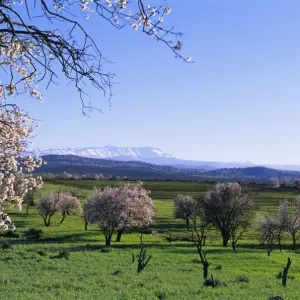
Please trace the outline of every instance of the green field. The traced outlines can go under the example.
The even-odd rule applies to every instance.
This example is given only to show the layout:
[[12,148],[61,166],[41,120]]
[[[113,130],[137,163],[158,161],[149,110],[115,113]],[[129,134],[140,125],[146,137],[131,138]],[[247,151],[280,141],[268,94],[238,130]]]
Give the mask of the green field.
[[[139,237],[137,231],[126,231],[120,243],[112,243],[111,252],[104,251],[104,237],[96,226],[91,226],[85,232],[82,218],[78,215],[68,216],[63,224],[59,224],[60,216],[54,217],[52,226],[47,228],[43,224],[42,219],[36,212],[33,206],[29,211],[29,218],[25,214],[25,210],[18,212],[12,208],[6,209],[15,223],[20,238],[1,237],[1,243],[8,240],[12,245],[11,249],[0,249],[0,263],[1,273],[0,277],[1,299],[142,299],[267,299],[271,296],[279,295],[286,299],[300,299],[300,251],[291,251],[289,238],[286,237],[283,253],[275,249],[268,258],[264,246],[259,246],[258,237],[252,228],[241,242],[237,244],[237,250],[234,254],[230,247],[224,248],[220,246],[221,242],[217,231],[209,232],[206,247],[208,260],[210,264],[209,271],[221,282],[221,286],[214,288],[203,286],[202,271],[195,246],[189,241],[190,233],[186,232],[184,221],[173,219],[173,199],[179,193],[189,193],[193,195],[202,195],[213,186],[209,183],[179,182],[148,182],[143,185],[150,190],[155,203],[156,214],[155,221],[144,238],[147,253],[153,255],[150,263],[140,275],[136,271],[136,263],[132,263],[131,255],[139,251]],[[275,208],[282,198],[292,198],[300,192],[293,188],[270,190],[261,185],[252,185],[251,189],[255,195],[256,214],[263,214]],[[79,198],[83,202],[88,199],[94,186],[115,185],[114,181],[47,181],[38,194],[69,187],[79,188]],[[281,281],[276,276],[286,263],[287,257],[291,257],[292,261],[290,275],[294,279],[289,279],[286,288],[282,288]],[[25,239],[24,234],[31,228],[42,229],[44,234],[41,239]],[[61,257],[62,250],[69,254],[69,259]],[[165,239],[172,236],[172,243]],[[159,234],[150,234],[153,229]]]

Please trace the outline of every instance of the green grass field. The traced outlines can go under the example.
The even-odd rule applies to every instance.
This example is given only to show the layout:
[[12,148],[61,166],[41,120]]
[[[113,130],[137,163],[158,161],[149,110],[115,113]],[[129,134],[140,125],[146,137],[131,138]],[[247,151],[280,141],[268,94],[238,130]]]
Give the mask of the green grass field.
[[[147,251],[152,257],[146,269],[139,275],[136,270],[137,264],[132,262],[132,253],[139,253],[139,237],[137,231],[126,231],[120,243],[112,243],[111,252],[104,251],[104,237],[97,226],[91,226],[85,232],[82,218],[78,215],[68,216],[63,224],[59,224],[60,216],[54,217],[52,226],[47,228],[43,224],[42,219],[36,212],[34,207],[30,207],[28,219],[25,215],[25,209],[19,213],[13,208],[6,208],[15,223],[20,238],[1,237],[1,242],[10,241],[12,249],[0,249],[0,277],[1,299],[173,299],[267,299],[271,296],[279,295],[285,299],[300,299],[300,251],[291,251],[287,236],[282,254],[276,248],[268,258],[264,246],[259,245],[257,234],[252,228],[238,245],[235,253],[229,248],[220,247],[221,241],[217,232],[209,233],[206,247],[208,260],[210,264],[209,270],[221,283],[221,287],[213,288],[203,286],[202,271],[195,246],[185,239],[191,236],[185,229],[184,221],[173,219],[173,199],[178,193],[203,194],[213,186],[209,183],[177,182],[145,182],[144,187],[151,190],[156,209],[156,218],[148,233],[143,238]],[[263,214],[275,208],[283,197],[293,198],[300,190],[292,189],[269,190],[261,185],[254,185],[250,187],[255,194],[256,214]],[[94,186],[115,185],[113,181],[83,181],[55,181],[45,183],[39,194],[68,187],[79,188],[79,198],[83,203],[89,197]],[[276,276],[286,263],[287,257],[293,259],[289,274],[294,278],[288,280],[287,287],[283,288],[280,280]],[[26,239],[23,235],[31,228],[42,229],[44,234],[40,240]],[[170,235],[175,239],[169,243],[165,238]],[[62,253],[69,254],[69,259],[62,257]],[[151,230],[157,231],[158,235],[150,234]]]

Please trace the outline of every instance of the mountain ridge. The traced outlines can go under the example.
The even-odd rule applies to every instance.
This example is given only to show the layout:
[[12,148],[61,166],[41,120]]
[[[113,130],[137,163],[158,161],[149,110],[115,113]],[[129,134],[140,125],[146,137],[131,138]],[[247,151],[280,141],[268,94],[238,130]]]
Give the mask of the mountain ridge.
[[122,161],[103,159],[87,158],[71,155],[49,155],[42,158],[48,163],[37,169],[34,173],[53,173],[60,174],[65,172],[73,174],[83,174],[87,173],[92,174],[100,173],[106,176],[124,176],[128,178],[142,180],[152,180],[156,179],[163,180],[181,180],[185,181],[189,180],[198,181],[219,181],[242,180],[259,183],[265,182],[271,177],[277,177],[281,178],[286,177],[292,178],[296,177],[300,177],[300,171],[290,171],[276,170],[260,166],[241,168],[226,168],[215,170],[207,170],[191,168],[177,168],[169,166],[156,165],[138,161]]
[[114,160],[123,161],[138,161],[152,164],[170,166],[177,168],[189,168],[209,170],[215,170],[225,168],[241,168],[258,166],[262,166],[274,169],[294,171],[300,171],[300,165],[294,164],[295,165],[287,164],[255,164],[248,161],[244,162],[229,162],[207,161],[188,160],[175,157],[157,147],[129,147],[107,146],[102,147],[92,147],[58,148],[37,148],[30,151],[31,154],[40,156],[51,155],[72,155],[89,158]]
[[102,147],[86,147],[64,148],[37,148],[30,151],[31,154],[40,156],[51,155],[74,155],[89,158],[106,159],[122,161],[134,161],[134,160],[153,164],[174,166],[180,168],[185,167],[200,169],[211,170],[228,167],[228,168],[237,167],[242,167],[253,166],[250,162],[243,163],[235,162],[209,162],[192,160],[188,160],[177,158],[157,147],[129,147],[107,146]]

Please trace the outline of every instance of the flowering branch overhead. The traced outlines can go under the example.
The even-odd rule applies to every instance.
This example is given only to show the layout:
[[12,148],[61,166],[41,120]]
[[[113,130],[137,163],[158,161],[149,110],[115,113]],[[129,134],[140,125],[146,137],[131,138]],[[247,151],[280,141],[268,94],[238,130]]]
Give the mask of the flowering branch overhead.
[[[91,109],[90,105],[85,103],[84,99],[86,84],[89,83],[97,89],[101,91],[110,98],[113,74],[104,70],[104,64],[106,60],[94,40],[89,34],[81,23],[82,17],[87,20],[92,13],[109,22],[116,28],[121,29],[126,26],[130,26],[136,31],[141,31],[166,45],[177,57],[187,62],[191,62],[191,57],[185,57],[180,53],[183,45],[181,41],[182,33],[175,31],[173,27],[168,29],[163,26],[164,20],[171,13],[171,8],[167,5],[153,6],[144,4],[144,0],[53,0],[49,1],[41,0],[32,1],[26,0],[22,1],[2,0],[0,4],[0,65],[6,72],[8,81],[0,84],[0,100],[18,93],[27,93],[42,101],[42,95],[37,89],[38,82],[47,81],[47,87],[59,77],[58,68],[62,71],[63,75],[73,84],[79,93],[83,107],[83,112],[87,109]],[[40,26],[36,25],[40,17],[48,22]],[[56,29],[61,26],[65,29],[63,30]]]

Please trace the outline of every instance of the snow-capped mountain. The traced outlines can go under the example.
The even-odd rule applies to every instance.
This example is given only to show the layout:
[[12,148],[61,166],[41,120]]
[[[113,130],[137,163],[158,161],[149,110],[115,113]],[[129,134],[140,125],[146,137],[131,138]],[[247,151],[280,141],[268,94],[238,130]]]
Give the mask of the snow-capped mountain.
[[[104,159],[119,161],[138,161],[152,164],[170,166],[178,168],[187,168],[209,170],[213,170],[227,168],[241,168],[259,166],[281,170],[300,171],[300,165],[282,165],[260,164],[254,164],[250,162],[229,162],[207,161],[200,161],[180,159],[175,157],[170,154],[165,152],[158,148],[152,147],[127,147],[106,146],[102,147],[92,147],[70,148],[54,148],[50,149],[42,148],[37,148],[30,151],[30,154],[39,156],[52,155],[73,155],[87,158]],[[25,155],[28,153],[22,153]]]
[[71,148],[56,148],[50,149],[38,148],[31,151],[31,154],[42,156],[49,155],[72,155],[89,158],[106,159],[122,161],[139,161],[153,164],[173,166],[179,168],[194,168],[208,170],[212,170],[220,168],[247,167],[253,165],[250,163],[235,163],[209,162],[186,160],[177,158],[168,153],[165,152],[158,148],[150,147],[127,147],[107,146],[102,147],[93,147]]
[[151,147],[125,147],[107,146],[102,147],[94,147],[72,148],[58,148],[50,149],[38,148],[31,151],[32,153],[40,156],[49,155],[74,155],[84,157],[104,159],[132,160],[138,160],[160,158],[172,158],[172,155],[164,152],[160,149]]

